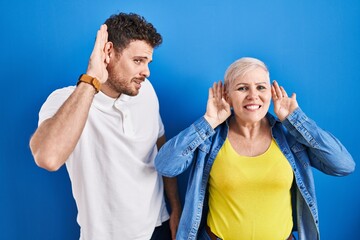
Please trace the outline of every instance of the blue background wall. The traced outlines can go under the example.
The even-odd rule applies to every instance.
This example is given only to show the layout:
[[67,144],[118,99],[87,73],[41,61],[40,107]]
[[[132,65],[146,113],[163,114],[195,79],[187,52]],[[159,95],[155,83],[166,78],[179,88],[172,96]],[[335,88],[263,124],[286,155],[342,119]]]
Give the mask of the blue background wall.
[[[67,0],[57,1],[35,0],[2,0],[0,4],[0,46],[1,106],[0,129],[0,239],[26,239],[49,240],[78,239],[79,228],[76,222],[76,208],[71,192],[69,179],[65,167],[52,174],[36,166],[29,151],[28,142],[37,125],[37,113],[50,92],[57,88],[74,84],[78,76],[86,70],[88,58],[91,52],[96,31],[108,16],[119,11],[140,13],[153,23],[162,34],[164,39],[163,45],[155,51],[150,79],[157,90],[161,106],[161,112],[169,139],[205,112],[208,88],[213,82],[223,78],[224,71],[230,63],[243,56],[252,56],[262,59],[269,66],[272,79],[277,79],[288,91],[297,93],[299,103],[303,110],[321,126],[336,135],[344,144],[357,161],[360,156],[359,138],[360,40],[360,2],[355,0],[291,1],[282,0],[266,1],[215,0],[189,1],[130,0],[124,1]],[[359,170],[345,179],[327,176],[315,170],[322,235],[324,240],[356,239],[360,225],[360,175]],[[181,196],[183,196],[186,174],[179,177]]]

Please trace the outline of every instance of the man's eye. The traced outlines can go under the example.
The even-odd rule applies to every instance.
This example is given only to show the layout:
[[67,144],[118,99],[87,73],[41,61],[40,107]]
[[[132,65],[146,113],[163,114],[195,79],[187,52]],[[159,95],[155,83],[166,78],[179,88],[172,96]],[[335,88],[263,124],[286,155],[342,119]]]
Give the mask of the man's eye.
[[134,62],[138,64],[141,63],[141,60],[137,59],[135,59]]

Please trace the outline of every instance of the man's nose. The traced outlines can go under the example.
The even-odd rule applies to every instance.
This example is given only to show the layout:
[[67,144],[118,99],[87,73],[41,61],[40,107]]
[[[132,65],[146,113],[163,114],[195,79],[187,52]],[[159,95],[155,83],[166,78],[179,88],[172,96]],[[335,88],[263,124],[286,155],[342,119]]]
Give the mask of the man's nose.
[[148,65],[144,66],[144,69],[142,70],[140,74],[146,78],[148,78],[150,75],[150,70]]

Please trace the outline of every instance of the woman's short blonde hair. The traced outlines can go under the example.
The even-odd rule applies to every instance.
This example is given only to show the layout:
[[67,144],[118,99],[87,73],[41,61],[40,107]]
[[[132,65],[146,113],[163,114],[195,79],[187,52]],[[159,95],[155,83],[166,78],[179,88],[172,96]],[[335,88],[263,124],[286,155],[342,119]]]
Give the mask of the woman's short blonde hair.
[[268,68],[267,67],[263,62],[258,59],[249,57],[244,57],[237,60],[230,65],[227,69],[225,73],[224,78],[225,91],[228,92],[229,90],[229,86],[231,86],[235,79],[236,79],[243,76],[249,71],[259,67],[266,71],[269,74]]

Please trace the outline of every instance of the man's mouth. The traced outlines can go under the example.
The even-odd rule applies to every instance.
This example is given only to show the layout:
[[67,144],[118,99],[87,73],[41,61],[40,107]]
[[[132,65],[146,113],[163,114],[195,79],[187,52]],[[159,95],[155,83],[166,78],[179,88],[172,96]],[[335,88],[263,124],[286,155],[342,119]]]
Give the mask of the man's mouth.
[[143,83],[145,79],[133,79],[133,80],[135,83],[137,88],[140,89],[142,81]]

